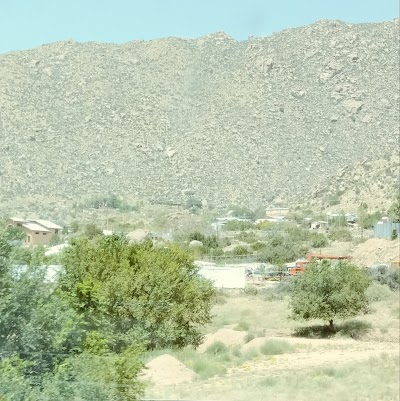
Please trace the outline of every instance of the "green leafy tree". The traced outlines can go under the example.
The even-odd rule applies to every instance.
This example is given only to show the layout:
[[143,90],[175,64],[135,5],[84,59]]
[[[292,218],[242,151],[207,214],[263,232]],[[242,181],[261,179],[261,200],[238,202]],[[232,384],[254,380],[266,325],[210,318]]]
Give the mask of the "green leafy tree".
[[329,243],[327,238],[324,234],[315,232],[311,232],[313,233],[310,233],[310,243],[311,247],[315,248],[319,248],[326,247]]
[[338,227],[337,228],[333,228],[328,235],[330,240],[335,241],[341,241],[348,242],[352,241],[352,235],[350,231],[346,228],[342,228]]
[[238,256],[247,255],[249,252],[248,248],[244,246],[236,246],[233,250],[233,255]]
[[389,217],[390,217],[393,222],[400,222],[400,196],[398,196],[398,198],[391,206],[388,212]]
[[72,233],[77,233],[79,231],[80,227],[80,225],[78,221],[74,221],[70,224],[69,228]]
[[254,223],[250,221],[230,220],[226,222],[226,223],[223,227],[224,231],[244,231],[249,229],[254,228]]
[[85,226],[84,235],[90,238],[94,238],[95,237],[103,234],[102,230],[97,226],[94,224],[88,224]]
[[364,272],[351,263],[345,262],[340,262],[333,266],[329,261],[322,261],[321,263],[315,262],[306,267],[303,275],[298,277],[293,281],[290,301],[291,317],[294,319],[306,320],[315,319],[321,319],[329,322],[330,328],[334,332],[334,320],[339,319],[344,319],[355,316],[367,306],[368,302],[366,291],[371,281]]
[[366,229],[372,228],[382,217],[383,215],[382,213],[378,211],[373,213],[369,213],[369,208],[367,204],[365,203],[361,203],[358,208],[357,215],[358,215],[357,220],[358,225],[363,228]]
[[[256,218],[256,212],[255,212],[250,209],[246,207],[235,205],[234,205],[229,208],[232,213],[233,216],[243,219],[255,220]],[[265,213],[265,209],[264,212],[262,216],[260,217],[264,217]]]
[[166,249],[154,248],[150,244],[138,245],[129,244],[125,238],[114,235],[108,237],[82,238],[74,239],[64,255],[63,264],[65,268],[65,275],[62,280],[61,290],[71,306],[81,314],[91,317],[95,316],[100,323],[96,327],[108,340],[112,349],[116,351],[135,343],[144,343],[148,348],[173,347],[182,347],[189,344],[198,345],[201,339],[199,326],[209,322],[211,317],[210,312],[214,291],[211,283],[197,275],[198,270],[194,265],[189,254],[178,247],[173,246]]
[[186,209],[188,209],[192,212],[195,213],[200,209],[202,209],[203,205],[201,200],[193,196],[189,196],[185,203],[185,204]]
[[268,242],[266,248],[259,253],[257,258],[261,262],[267,263],[277,264],[294,261],[304,255],[308,250],[308,246],[300,242],[296,242],[291,238],[285,237],[281,235],[274,235]]
[[60,294],[54,285],[45,282],[45,270],[41,265],[40,248],[37,255],[30,255],[29,266],[17,273],[12,257],[16,254],[16,245],[9,241],[9,232],[0,229],[0,400],[61,401],[94,399],[104,401],[131,401],[140,399],[143,392],[143,384],[136,378],[143,365],[139,360],[140,347],[127,347],[118,354],[111,352],[109,345],[102,334],[92,330],[92,320],[86,321],[84,315],[77,313]]
[[195,231],[191,233],[190,233],[188,238],[189,242],[194,240],[202,242],[205,247],[207,248],[214,249],[219,247],[220,245],[218,239],[216,235],[205,235],[199,232],[199,231]]

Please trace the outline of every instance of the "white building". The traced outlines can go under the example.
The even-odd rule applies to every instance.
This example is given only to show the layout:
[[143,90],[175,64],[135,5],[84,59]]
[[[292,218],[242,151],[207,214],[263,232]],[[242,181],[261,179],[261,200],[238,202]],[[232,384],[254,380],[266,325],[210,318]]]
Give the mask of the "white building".
[[213,263],[201,261],[195,261],[195,263],[200,269],[198,273],[207,279],[211,280],[216,288],[236,289],[241,288],[245,288],[246,282],[246,276],[245,267],[241,266],[228,265],[226,266],[217,266]]

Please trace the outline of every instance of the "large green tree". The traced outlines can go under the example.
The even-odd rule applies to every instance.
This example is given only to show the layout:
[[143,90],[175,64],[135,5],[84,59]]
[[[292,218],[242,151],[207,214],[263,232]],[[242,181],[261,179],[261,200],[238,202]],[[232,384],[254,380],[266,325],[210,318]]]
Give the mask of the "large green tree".
[[119,353],[113,353],[102,335],[91,329],[91,321],[86,321],[84,316],[72,308],[64,297],[52,285],[45,281],[45,269],[42,258],[32,252],[29,258],[30,265],[23,268],[15,264],[14,256],[18,255],[18,246],[13,239],[13,233],[8,230],[0,230],[0,400],[28,400],[32,401],[55,400],[102,400],[136,401],[142,393],[143,386],[136,377],[143,366],[138,357],[140,347],[126,347]]
[[361,310],[367,306],[368,302],[365,292],[369,285],[370,281],[366,274],[356,266],[348,262],[340,262],[335,265],[331,265],[330,261],[323,261],[322,263],[314,262],[307,266],[303,275],[299,276],[293,281],[290,301],[291,317],[294,319],[308,320],[313,319],[321,319],[328,322],[332,331],[334,331],[334,320],[339,319],[344,319],[355,316],[360,313]]
[[66,250],[63,262],[65,274],[62,279],[60,289],[73,308],[93,321],[93,328],[101,332],[115,351],[137,342],[144,344],[147,348],[180,347],[190,344],[197,346],[201,340],[199,326],[209,322],[211,318],[210,312],[214,291],[211,283],[197,275],[197,269],[194,265],[189,254],[178,247],[154,248],[150,244],[140,245],[129,244],[125,237],[115,236],[101,236],[90,239],[80,238],[73,240],[70,247]]

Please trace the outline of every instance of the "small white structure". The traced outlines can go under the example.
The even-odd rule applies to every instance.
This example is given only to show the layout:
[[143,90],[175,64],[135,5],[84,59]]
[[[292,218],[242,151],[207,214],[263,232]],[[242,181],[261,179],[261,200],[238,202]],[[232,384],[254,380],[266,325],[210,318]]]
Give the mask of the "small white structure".
[[289,208],[285,207],[273,207],[271,208],[266,208],[265,213],[267,217],[285,217],[287,216],[289,212]]
[[57,245],[47,248],[47,250],[45,252],[45,256],[49,256],[58,254],[64,250],[65,248],[69,247],[69,244],[65,243]]
[[325,221],[316,221],[312,223],[311,222],[311,227],[309,227],[313,230],[322,229],[327,229],[329,224]]
[[217,266],[212,263],[200,261],[195,261],[195,264],[200,267],[199,274],[207,279],[211,280],[216,288],[223,288],[232,289],[245,288],[246,282],[246,276],[245,267],[241,266]]

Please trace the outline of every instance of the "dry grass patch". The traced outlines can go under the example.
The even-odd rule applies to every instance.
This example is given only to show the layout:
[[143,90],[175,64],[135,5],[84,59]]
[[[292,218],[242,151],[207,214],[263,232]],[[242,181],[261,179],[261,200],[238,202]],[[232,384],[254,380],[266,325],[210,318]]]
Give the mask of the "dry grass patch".
[[171,388],[158,389],[158,391],[148,395],[160,397],[186,399],[195,399],[229,401],[264,401],[269,399],[279,401],[318,401],[325,399],[336,401],[356,401],[369,400],[391,401],[399,399],[399,362],[397,358],[382,356],[361,362],[330,366],[326,366],[294,372],[293,371],[259,376],[253,371],[245,371],[230,377],[208,379],[208,381],[196,382]]

